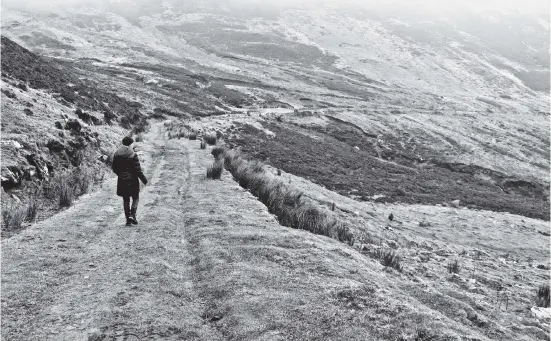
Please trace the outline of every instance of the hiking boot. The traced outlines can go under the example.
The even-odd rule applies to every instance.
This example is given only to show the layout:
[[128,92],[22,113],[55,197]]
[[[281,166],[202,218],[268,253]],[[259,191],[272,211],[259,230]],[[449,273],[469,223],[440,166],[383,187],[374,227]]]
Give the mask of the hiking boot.
[[131,226],[133,223],[133,221],[131,217],[127,218],[126,222],[126,226]]
[[137,225],[138,223],[138,222],[135,216],[131,216],[130,219],[132,224]]

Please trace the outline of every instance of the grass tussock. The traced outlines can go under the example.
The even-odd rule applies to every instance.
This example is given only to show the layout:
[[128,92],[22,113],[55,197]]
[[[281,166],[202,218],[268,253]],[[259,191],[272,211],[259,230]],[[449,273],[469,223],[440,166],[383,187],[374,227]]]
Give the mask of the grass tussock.
[[374,257],[380,260],[381,264],[386,267],[391,267],[401,272],[403,269],[401,262],[401,257],[394,251],[389,249],[381,248],[377,248],[374,253]]
[[39,204],[38,198],[37,195],[32,195],[34,196],[31,196],[28,202],[26,212],[25,221],[29,222],[33,222],[35,221],[38,214]]
[[224,167],[223,161],[221,159],[217,159],[207,170],[207,175],[206,173],[207,178],[212,179],[220,179],[223,171]]
[[327,236],[352,245],[354,241],[354,237],[347,226],[342,223],[330,212],[320,207],[311,200],[305,198],[302,193],[291,188],[270,172],[266,172],[263,164],[257,161],[248,161],[244,159],[237,153],[215,148],[212,152],[215,157],[223,156],[224,164],[242,188],[246,188],[264,204],[272,214],[276,215],[281,224],[288,227],[305,230],[317,234]]
[[217,159],[222,155],[223,155],[225,151],[223,147],[216,147],[212,149],[211,154],[215,157],[213,158]]
[[448,262],[447,267],[448,273],[453,274],[451,273],[459,274],[461,267],[458,260],[456,260]]
[[2,227],[4,231],[14,231],[20,229],[27,216],[28,210],[21,205],[13,204],[8,208],[4,209],[2,212]]
[[46,193],[46,197],[52,199],[57,200],[60,207],[67,207],[71,206],[75,198],[88,192],[88,191],[93,181],[93,175],[88,171],[77,169],[76,170],[59,173],[54,176],[49,183],[45,191]]
[[205,140],[207,144],[212,145],[216,145],[217,141],[217,137],[216,134],[212,133],[209,133],[204,136],[204,140]]
[[536,305],[539,307],[543,307],[548,308],[550,307],[550,297],[551,299],[550,292],[550,284],[546,284],[539,287],[537,293],[536,301]]

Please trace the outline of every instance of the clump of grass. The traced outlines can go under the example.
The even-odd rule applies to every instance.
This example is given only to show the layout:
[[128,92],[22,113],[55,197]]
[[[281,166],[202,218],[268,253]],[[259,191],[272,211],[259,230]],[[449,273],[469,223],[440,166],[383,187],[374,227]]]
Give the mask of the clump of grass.
[[200,145],[200,149],[206,149],[206,145],[205,141],[201,141]]
[[240,186],[246,188],[264,204],[272,214],[276,215],[281,225],[298,229],[306,230],[316,234],[324,235],[352,245],[354,241],[354,237],[347,226],[341,222],[330,212],[321,208],[311,200],[307,200],[300,191],[292,189],[270,172],[266,172],[263,163],[256,161],[248,161],[244,159],[237,153],[215,148],[211,153],[217,158],[222,155],[226,169],[230,171]]
[[2,226],[5,231],[13,231],[21,228],[22,224],[27,216],[27,209],[20,205],[13,204],[8,208],[4,209],[2,212]]
[[550,297],[551,299],[550,292],[550,284],[546,284],[539,287],[537,293],[536,301],[536,305],[539,307],[543,307],[547,308],[550,307]]
[[447,267],[448,273],[453,273],[457,274],[460,272],[461,268],[461,267],[458,260],[456,258],[456,260],[448,262]]
[[376,249],[374,254],[375,258],[379,259],[382,265],[386,267],[391,267],[401,272],[403,268],[401,264],[401,258],[397,253],[392,250],[388,249],[381,248],[377,249]]
[[224,165],[222,160],[221,159],[217,159],[207,170],[207,175],[206,173],[207,178],[212,179],[220,179],[223,171]]
[[216,147],[212,149],[211,154],[215,157],[213,158],[217,159],[222,155],[225,153],[225,149],[222,147]]
[[216,145],[217,140],[217,136],[215,134],[211,133],[204,135],[204,138],[207,144],[212,145]]
[[29,222],[33,222],[36,218],[38,213],[38,200],[36,195],[34,195],[30,197],[27,207],[26,212],[25,221]]
[[79,169],[56,174],[51,180],[46,189],[46,197],[57,200],[60,207],[67,207],[71,206],[75,198],[76,197],[87,193],[92,182],[92,174],[88,171]]

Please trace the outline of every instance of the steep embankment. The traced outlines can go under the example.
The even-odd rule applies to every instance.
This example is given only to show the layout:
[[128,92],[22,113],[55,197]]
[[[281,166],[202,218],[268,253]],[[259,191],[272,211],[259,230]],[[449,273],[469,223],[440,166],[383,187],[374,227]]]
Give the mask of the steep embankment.
[[94,184],[101,181],[108,166],[106,162],[123,135],[129,133],[128,129],[137,132],[144,130],[147,124],[145,117],[140,111],[141,104],[126,99],[115,94],[98,82],[80,77],[72,64],[66,64],[33,53],[2,35],[2,99],[1,103],[2,121],[2,162],[1,173],[3,221],[2,236],[7,237],[20,229],[23,220],[29,222],[49,216],[61,207],[69,206],[73,198],[87,192]]
[[137,340],[168,339],[208,340],[227,339],[253,340],[422,339],[444,340],[457,339],[546,339],[549,330],[535,319],[524,316],[519,322],[509,322],[508,313],[465,298],[457,288],[440,289],[416,274],[386,269],[375,260],[338,241],[306,232],[282,227],[251,194],[241,189],[226,172],[220,181],[205,180],[205,168],[213,162],[209,150],[200,150],[198,141],[165,140],[162,125],[156,125],[141,146],[147,174],[151,181],[143,190],[139,213],[140,225],[133,227],[124,227],[120,198],[114,196],[115,181],[111,177],[97,193],[82,197],[75,206],[2,242],[2,337],[7,339],[78,340],[124,337]]

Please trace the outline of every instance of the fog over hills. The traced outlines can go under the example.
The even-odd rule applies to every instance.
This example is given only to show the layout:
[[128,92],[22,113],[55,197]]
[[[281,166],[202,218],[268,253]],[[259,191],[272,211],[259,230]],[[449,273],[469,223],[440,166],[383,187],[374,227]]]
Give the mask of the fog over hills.
[[[31,1],[2,0],[2,55],[2,337],[11,339],[100,340],[114,339],[275,340],[549,340],[549,310],[550,128],[550,10],[548,1],[532,0],[428,1],[276,0],[69,0]],[[125,226],[110,163],[122,136],[131,136],[149,182],[142,190],[137,225]]]

